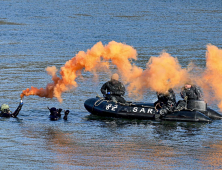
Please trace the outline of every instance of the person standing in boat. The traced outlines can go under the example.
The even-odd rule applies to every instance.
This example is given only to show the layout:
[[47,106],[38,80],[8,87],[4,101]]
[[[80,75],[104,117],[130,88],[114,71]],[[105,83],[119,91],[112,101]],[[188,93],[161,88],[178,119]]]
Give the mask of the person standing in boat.
[[176,106],[176,97],[174,92],[172,88],[171,88],[164,93],[161,93],[157,92],[157,95],[158,99],[154,104],[155,108],[158,110],[159,110],[160,115],[163,116],[164,116],[169,113],[173,112]]
[[5,104],[2,104],[1,106],[0,117],[11,117],[16,118],[22,108],[23,104],[23,102],[21,99],[21,103],[20,101],[19,105],[16,110],[12,113],[10,110],[9,105]]
[[193,84],[189,81],[187,82],[186,82],[184,86],[181,90],[180,94],[181,96],[184,100],[180,100],[177,105],[176,110],[180,110],[185,109],[187,108],[187,104],[188,102],[194,100],[192,101],[197,100],[202,100],[202,93],[200,89],[195,85],[191,85]]
[[126,102],[124,98],[121,96],[124,96],[125,92],[125,87],[119,80],[119,75],[116,73],[111,76],[111,80],[105,83],[101,88],[101,93],[104,95],[105,99],[109,100],[113,100],[115,102],[125,103]]

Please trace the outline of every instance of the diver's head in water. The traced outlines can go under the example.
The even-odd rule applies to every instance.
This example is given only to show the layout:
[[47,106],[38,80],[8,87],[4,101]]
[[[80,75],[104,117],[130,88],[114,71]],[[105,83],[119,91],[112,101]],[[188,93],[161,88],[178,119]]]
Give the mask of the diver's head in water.
[[10,113],[9,105],[5,104],[2,104],[1,107],[1,112],[4,113]]

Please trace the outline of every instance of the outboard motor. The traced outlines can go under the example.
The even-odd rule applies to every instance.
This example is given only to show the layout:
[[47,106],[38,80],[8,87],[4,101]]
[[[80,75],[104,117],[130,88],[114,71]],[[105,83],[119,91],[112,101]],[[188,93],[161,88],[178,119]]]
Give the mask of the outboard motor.
[[189,100],[187,103],[187,109],[200,111],[203,112],[207,110],[207,105],[204,101],[198,100]]
[[208,105],[203,101],[197,100],[191,100],[187,102],[187,109],[194,110],[196,110],[202,113],[212,119],[222,119],[222,115],[219,113],[213,110],[206,106]]

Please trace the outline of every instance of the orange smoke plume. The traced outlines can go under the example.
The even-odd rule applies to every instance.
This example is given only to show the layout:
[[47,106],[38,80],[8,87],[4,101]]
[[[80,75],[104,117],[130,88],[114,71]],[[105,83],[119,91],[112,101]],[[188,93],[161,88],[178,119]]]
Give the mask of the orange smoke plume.
[[213,91],[216,100],[220,101],[218,106],[222,111],[222,88],[220,87],[222,83],[222,50],[212,45],[207,45],[206,62],[206,67],[205,71],[200,69],[198,75],[191,74],[190,70],[196,66],[189,65],[188,68],[182,69],[177,59],[164,51],[159,57],[151,57],[148,62],[145,70],[131,63],[131,59],[137,60],[137,53],[135,49],[128,45],[112,41],[104,46],[100,41],[90,49],[85,52],[81,51],[74,57],[70,60],[66,62],[64,66],[60,70],[60,78],[57,74],[57,70],[55,66],[49,67],[46,68],[47,73],[52,76],[52,83],[47,84],[46,88],[41,88],[39,89],[35,87],[28,88],[21,93],[21,99],[25,96],[34,95],[50,98],[56,97],[62,103],[62,93],[68,91],[73,88],[78,86],[76,78],[81,76],[82,71],[88,71],[95,74],[99,69],[104,68],[109,69],[109,60],[116,66],[125,84],[128,84],[128,92],[131,97],[135,96],[142,95],[144,91],[148,89],[160,92],[165,92],[170,88],[181,88],[184,84],[189,79],[201,87],[208,96]]
[[[20,95],[22,99],[25,96],[33,95],[37,95],[41,97],[46,97],[50,98],[55,97],[61,102],[62,102],[61,94],[66,91],[78,86],[76,81],[75,81],[78,76],[81,76],[81,71],[86,70],[84,71],[89,71],[95,73],[98,68],[104,67],[108,68],[109,66],[108,60],[112,60],[114,64],[118,65],[118,69],[125,75],[129,73],[128,69],[131,69],[132,67],[128,59],[136,59],[137,54],[135,49],[130,46],[112,41],[106,47],[100,42],[94,45],[91,49],[86,52],[81,51],[74,57],[70,60],[66,62],[64,66],[61,68],[60,73],[61,77],[57,77],[55,67],[49,67],[45,70],[52,76],[53,83],[48,84],[45,89],[42,88],[38,89],[34,87],[29,88],[23,91],[21,95]],[[129,68],[125,69],[125,64]],[[123,65],[124,62],[124,67]]]
[[48,74],[52,76],[53,83],[49,83],[45,89],[43,88],[38,89],[38,88],[32,86],[30,90],[28,87],[25,91],[24,89],[20,96],[22,99],[25,96],[34,95],[38,95],[36,96],[42,97],[53,98],[53,90],[55,86],[55,85],[58,81],[59,79],[60,78],[56,76],[56,74],[57,70],[55,66],[51,66],[53,67],[47,67],[46,70]]
[[132,59],[136,60],[137,58],[137,53],[135,49],[134,49],[130,46],[112,41],[106,46],[103,55],[104,59],[109,60],[111,60],[113,64],[117,66],[117,68],[125,82],[126,83],[128,82],[135,76],[136,72],[141,72],[142,70],[142,69],[137,67],[137,66],[131,64],[131,61],[128,59]]
[[159,57],[151,57],[148,62],[146,70],[137,72],[136,71],[137,75],[130,81],[132,81],[129,86],[128,89],[131,93],[131,95],[138,94],[142,94],[145,90],[149,89],[160,92],[165,92],[170,88],[181,87],[189,76],[187,71],[186,69],[182,69],[177,59],[171,56],[167,53],[163,52]]
[[[203,74],[202,81],[199,80],[200,83],[202,88],[203,88],[205,93],[209,93],[213,92],[213,100],[214,99],[218,101],[219,101],[218,107],[219,107],[222,112],[222,86],[221,88],[222,82],[222,49],[220,49],[213,45],[207,45],[206,60],[206,69],[204,73]],[[212,98],[212,95],[210,95],[211,96]]]

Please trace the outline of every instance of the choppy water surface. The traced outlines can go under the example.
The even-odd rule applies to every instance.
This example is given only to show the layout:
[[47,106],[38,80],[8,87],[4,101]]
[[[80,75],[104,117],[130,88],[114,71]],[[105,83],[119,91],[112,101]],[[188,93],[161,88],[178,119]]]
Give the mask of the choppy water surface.
[[[210,43],[222,49],[222,4],[221,0],[207,1],[194,1],[190,0],[180,1],[172,0],[168,1],[160,0],[132,1],[134,0],[114,1],[73,1],[69,0],[63,1],[33,1],[2,0],[0,4],[0,79],[1,83],[0,90],[1,103],[8,103],[13,111],[16,108],[20,99],[19,95],[23,90],[32,86],[40,88],[51,82],[51,77],[46,74],[45,67],[55,65],[58,69],[77,53],[89,49],[100,40],[104,45],[113,40],[133,46],[138,51],[138,59],[135,64],[145,69],[147,60],[152,56],[157,56],[164,50],[178,59],[183,68],[192,60],[197,66],[205,68],[205,61],[206,45]],[[83,74],[84,79],[77,80],[79,87],[62,95],[64,103],[60,103],[55,99],[48,99],[34,96],[25,97],[23,108],[17,119],[0,118],[0,151],[1,169],[222,169],[222,138],[221,134],[222,126],[221,119],[209,124],[178,122],[164,122],[129,120],[108,119],[91,116],[84,108],[84,101],[100,93],[100,86],[110,78],[101,72],[98,81],[94,81],[92,74],[87,72]],[[60,107],[71,111],[67,121],[61,120],[54,122],[49,120],[47,107]],[[155,101],[155,92],[148,91],[143,100]],[[212,103],[211,107],[218,111],[216,103]]]

